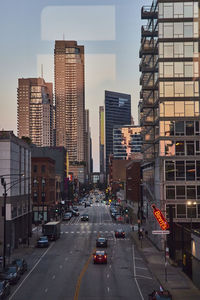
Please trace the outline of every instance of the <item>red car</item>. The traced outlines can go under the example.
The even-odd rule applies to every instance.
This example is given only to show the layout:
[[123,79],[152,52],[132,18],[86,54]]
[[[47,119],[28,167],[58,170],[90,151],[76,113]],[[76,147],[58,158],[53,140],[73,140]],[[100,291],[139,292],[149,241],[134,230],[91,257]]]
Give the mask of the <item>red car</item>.
[[125,238],[125,232],[121,229],[119,229],[115,231],[115,237],[118,238]]
[[96,251],[93,255],[93,260],[94,264],[99,263],[103,264],[107,264],[107,253],[104,251]]

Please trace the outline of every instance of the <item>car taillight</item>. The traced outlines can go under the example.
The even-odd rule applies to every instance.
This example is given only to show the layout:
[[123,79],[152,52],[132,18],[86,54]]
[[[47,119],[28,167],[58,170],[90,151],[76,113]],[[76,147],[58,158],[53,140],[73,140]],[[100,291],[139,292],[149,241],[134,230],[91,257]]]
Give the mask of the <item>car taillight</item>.
[[107,255],[104,255],[104,258],[107,258]]
[[95,260],[96,259],[96,255],[94,255]]

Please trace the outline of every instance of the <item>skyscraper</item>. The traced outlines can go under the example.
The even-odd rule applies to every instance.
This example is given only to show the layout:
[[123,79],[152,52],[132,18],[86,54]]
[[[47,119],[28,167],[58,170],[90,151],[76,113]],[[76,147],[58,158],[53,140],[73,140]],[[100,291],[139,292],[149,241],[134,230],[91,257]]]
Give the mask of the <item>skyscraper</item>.
[[84,144],[85,138],[85,98],[84,75],[84,46],[79,46],[76,41],[66,41],[55,41],[54,59],[55,73],[55,93],[56,115],[56,146],[63,146],[67,148],[69,155],[69,162],[78,162],[85,161],[85,148]]
[[89,111],[87,108],[85,111],[85,152],[86,170],[86,178],[88,182],[90,181],[91,169],[91,157],[92,155],[90,145],[91,133],[89,123]]
[[[170,221],[180,222],[186,226],[192,220],[194,228],[200,221],[200,212],[199,208],[200,190],[199,182],[200,178],[200,142],[199,137],[200,133],[199,86],[199,0],[177,1],[153,1],[151,7],[142,7],[142,19],[147,19],[147,26],[142,27],[142,33],[140,53],[141,61],[140,65],[141,75],[141,97],[142,101],[140,105],[141,117],[141,125],[143,129],[144,144],[143,183],[143,200],[144,206],[143,211],[150,227],[149,232],[157,226],[150,205],[154,204],[165,212]],[[173,248],[174,242],[169,247]]]
[[18,137],[20,138],[23,136],[29,137],[32,141],[32,142],[38,146],[53,146],[53,92],[52,83],[46,83],[43,78],[19,78],[18,81],[18,91],[17,114],[17,121]]
[[101,106],[99,108],[99,154],[100,170],[100,174],[104,175],[104,163],[105,165],[104,158],[104,108],[105,107]]
[[110,91],[105,91],[105,148],[106,170],[107,175],[108,173],[109,155],[113,154],[113,131],[114,125],[131,125],[131,96],[128,94],[119,93]]

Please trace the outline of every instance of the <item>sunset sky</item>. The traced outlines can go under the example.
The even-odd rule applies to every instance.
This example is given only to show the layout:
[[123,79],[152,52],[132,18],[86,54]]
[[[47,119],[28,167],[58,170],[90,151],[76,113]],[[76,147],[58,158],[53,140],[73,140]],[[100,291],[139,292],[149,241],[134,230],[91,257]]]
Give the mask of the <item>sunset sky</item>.
[[132,100],[132,113],[135,123],[138,124],[137,108],[140,88],[139,83],[139,60],[140,36],[142,22],[140,18],[142,5],[151,5],[151,0],[33,0],[8,0],[0,2],[0,30],[1,36],[0,59],[1,73],[0,88],[1,93],[0,120],[0,129],[11,130],[17,135],[17,78],[41,77],[41,64],[43,64],[43,76],[46,82],[54,82],[54,71],[53,67],[54,55],[54,46],[55,40],[75,40],[81,45],[85,45],[85,85],[86,95],[85,99],[86,105],[90,112],[90,123],[92,135],[93,147],[94,171],[99,171],[99,155],[98,138],[99,134],[98,123],[98,116],[99,106],[104,104],[104,92],[108,90],[131,94]]

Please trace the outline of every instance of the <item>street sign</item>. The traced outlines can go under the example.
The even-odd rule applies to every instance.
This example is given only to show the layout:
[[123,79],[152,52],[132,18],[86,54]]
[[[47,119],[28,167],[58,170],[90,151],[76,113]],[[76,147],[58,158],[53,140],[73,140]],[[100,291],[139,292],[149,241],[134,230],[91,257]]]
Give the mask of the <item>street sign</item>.
[[170,231],[168,230],[154,230],[153,229],[152,234],[170,234]]

